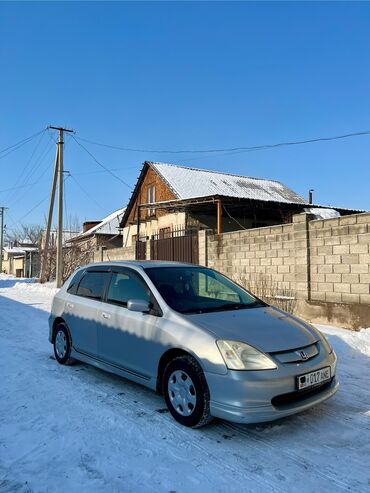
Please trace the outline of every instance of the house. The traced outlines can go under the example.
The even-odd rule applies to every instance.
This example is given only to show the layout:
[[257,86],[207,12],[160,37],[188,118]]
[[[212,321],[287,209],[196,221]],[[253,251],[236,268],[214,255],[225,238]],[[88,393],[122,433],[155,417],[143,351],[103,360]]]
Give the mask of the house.
[[[308,204],[306,200],[281,182],[267,179],[255,178],[208,170],[156,162],[145,162],[120,224],[123,231],[123,246],[130,246],[138,239],[145,241],[154,235],[158,238],[165,238],[177,230],[208,229],[218,233],[288,223],[292,221],[292,216],[309,208],[319,210],[319,206]],[[344,209],[335,209],[341,214],[353,213]]]
[[4,273],[18,277],[36,277],[39,275],[40,265],[40,258],[38,248],[33,246],[18,246],[10,247],[3,247],[3,271]]
[[125,211],[125,207],[115,211],[100,221],[88,221],[84,222],[82,232],[81,232],[70,239],[67,243],[70,246],[79,247],[81,250],[90,252],[92,260],[94,252],[100,248],[109,248],[122,247],[122,235],[120,229],[120,222]]
[[[64,229],[62,233],[62,244],[64,245],[71,240],[71,239],[80,234],[81,233],[79,231],[69,230]],[[57,246],[57,230],[55,229],[51,229],[50,231],[49,242],[49,248],[54,250]],[[40,241],[40,250],[43,250],[45,245],[46,237],[46,230],[43,230],[41,234]]]

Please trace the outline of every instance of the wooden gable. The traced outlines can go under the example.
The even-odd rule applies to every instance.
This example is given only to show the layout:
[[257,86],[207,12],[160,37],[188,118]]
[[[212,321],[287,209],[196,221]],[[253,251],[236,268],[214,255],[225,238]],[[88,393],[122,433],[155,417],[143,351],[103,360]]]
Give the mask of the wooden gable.
[[[135,223],[137,219],[137,205],[151,202],[150,197],[152,197],[153,192],[147,190],[154,189],[154,202],[160,202],[170,200],[174,200],[178,198],[165,182],[150,165],[150,163],[145,162],[137,183],[121,222],[121,228]],[[140,221],[143,221],[157,218],[167,213],[160,210],[153,210],[142,208],[140,214]]]

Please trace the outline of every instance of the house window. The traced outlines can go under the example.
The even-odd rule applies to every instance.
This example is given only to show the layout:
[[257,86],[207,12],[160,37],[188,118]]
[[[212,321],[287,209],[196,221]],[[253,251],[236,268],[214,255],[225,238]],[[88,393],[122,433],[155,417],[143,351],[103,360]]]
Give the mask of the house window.
[[[154,203],[155,201],[155,185],[153,184],[151,185],[149,185],[147,189],[147,203]],[[155,209],[148,209],[148,216],[154,216],[155,214]]]
[[160,228],[159,233],[159,238],[161,239],[170,238],[171,234],[171,229],[170,227],[166,227],[164,228]]

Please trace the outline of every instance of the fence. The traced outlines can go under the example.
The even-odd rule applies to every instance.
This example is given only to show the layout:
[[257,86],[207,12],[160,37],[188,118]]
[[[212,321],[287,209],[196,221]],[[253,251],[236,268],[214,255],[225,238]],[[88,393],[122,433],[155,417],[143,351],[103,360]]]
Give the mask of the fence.
[[200,255],[203,264],[213,267],[247,286],[253,291],[257,291],[263,281],[278,287],[282,297],[287,290],[296,300],[296,313],[310,320],[325,323],[333,323],[353,328],[370,327],[370,213],[365,213],[324,220],[312,220],[312,215],[300,214],[293,217],[293,223],[256,229],[239,231],[220,235],[203,235],[200,241],[204,247]]
[[[260,295],[262,290],[265,297],[286,309],[285,305],[308,320],[320,323],[329,323],[354,329],[362,327],[370,327],[370,213],[343,216],[335,219],[315,220],[308,214],[294,215],[292,223],[214,235],[206,231],[187,231],[183,229],[172,232],[158,233],[148,242],[141,242],[140,256],[156,260],[173,260],[190,262],[215,268]],[[101,260],[135,259],[135,247],[106,250],[101,255]]]
[[150,243],[150,258],[154,260],[178,261],[187,262],[198,264],[199,260],[198,235],[198,230],[176,229],[162,233],[158,233],[152,236]]

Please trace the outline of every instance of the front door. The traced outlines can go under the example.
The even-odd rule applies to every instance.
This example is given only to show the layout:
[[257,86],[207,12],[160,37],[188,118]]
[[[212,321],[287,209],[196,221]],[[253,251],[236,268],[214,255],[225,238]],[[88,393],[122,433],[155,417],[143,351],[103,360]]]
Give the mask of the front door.
[[149,313],[134,312],[127,309],[127,301],[133,299],[151,302],[151,293],[145,282],[138,273],[128,268],[123,268],[116,272],[113,272],[107,292],[106,299],[98,313],[98,347],[99,357],[107,362],[144,378],[152,378],[156,374],[158,361],[163,349],[159,340],[159,317]]

